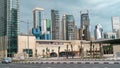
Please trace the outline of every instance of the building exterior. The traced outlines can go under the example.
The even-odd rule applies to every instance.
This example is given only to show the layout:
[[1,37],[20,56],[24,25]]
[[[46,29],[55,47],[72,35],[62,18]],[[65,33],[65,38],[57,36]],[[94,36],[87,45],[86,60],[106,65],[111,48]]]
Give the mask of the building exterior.
[[120,29],[118,29],[117,32],[117,38],[120,38]]
[[51,16],[52,26],[52,33],[51,37],[52,35],[52,40],[59,40],[60,38],[60,24],[59,11],[57,10],[53,10],[52,8],[51,12]]
[[78,30],[77,25],[75,25],[75,40],[79,40],[79,28]]
[[76,32],[75,29],[76,31],[75,22],[73,15],[64,15],[62,18],[62,32],[63,40],[76,40]]
[[43,19],[43,10],[45,9],[41,8],[35,8],[33,11],[33,19],[34,23],[33,21],[33,27],[32,32],[34,36],[35,36],[37,40],[50,40],[51,38],[51,20],[47,19]]
[[42,35],[41,36],[42,40],[50,40],[51,38],[51,20],[47,19],[44,19],[42,23]]
[[[17,50],[18,52],[13,54],[14,58],[19,59],[34,58],[46,58],[50,57],[48,58],[53,57],[67,57],[67,52],[68,54],[68,59],[70,56],[70,59],[73,54],[74,58],[82,58],[80,59],[89,57],[94,58],[109,58],[109,57],[113,58],[117,55],[116,53],[120,52],[119,48],[120,46],[119,44],[115,44],[115,46],[112,44],[105,44],[107,43],[103,44],[95,43],[94,45],[94,42],[92,46],[90,43],[90,41],[80,40],[36,40],[35,36],[22,35],[18,35],[18,50]],[[2,54],[4,53],[0,53]],[[1,55],[0,56],[1,58]]]
[[39,40],[43,38],[41,38],[42,32],[42,18],[43,20],[42,16],[43,18],[43,13],[42,13],[44,9],[42,8],[34,8],[33,11],[33,27],[32,32],[33,34],[36,38],[37,39]]
[[18,27],[18,16],[19,6],[19,2],[18,1],[20,0],[0,0],[0,53],[2,57],[6,57],[4,56],[8,57],[12,57],[13,55],[14,54],[18,52],[18,48],[17,44],[18,42],[17,41]]
[[118,17],[112,17],[112,31],[116,33],[119,28],[120,30],[120,18]]
[[81,21],[80,34],[80,40],[88,40],[86,41],[90,40],[90,27],[89,29],[90,25],[90,21],[88,11],[87,12],[83,13],[85,12],[82,13],[81,11]]
[[[19,59],[24,56],[24,58],[28,58],[27,53],[28,55],[28,49],[29,51],[29,57],[45,57],[43,58],[52,57],[66,57],[66,52],[70,53],[73,52],[76,57],[81,56],[86,57],[89,55],[86,55],[90,53],[86,52],[90,50],[90,45],[89,43],[91,42],[87,41],[85,41],[81,40],[83,41],[77,40],[37,40],[36,41],[35,36],[19,35],[18,38],[18,52],[19,53],[15,54],[14,55],[15,58]],[[96,49],[96,47],[99,51],[99,45],[97,45],[93,47]],[[69,54],[69,58],[71,55],[72,54]],[[28,38],[29,36],[29,40]],[[82,45],[81,43],[82,41]]]
[[103,37],[103,29],[101,25],[99,24],[98,23],[95,27],[94,33],[95,39],[95,40],[100,39],[104,38]]
[[111,32],[107,32],[105,33],[104,34],[104,39],[116,39],[117,38],[116,33]]
[[35,57],[36,52],[35,54],[36,51],[35,48],[36,50],[35,46],[36,48],[36,40],[35,36],[22,35],[18,35],[18,53],[13,55],[15,56],[13,57],[20,58],[24,56],[26,56],[23,58],[34,57]]

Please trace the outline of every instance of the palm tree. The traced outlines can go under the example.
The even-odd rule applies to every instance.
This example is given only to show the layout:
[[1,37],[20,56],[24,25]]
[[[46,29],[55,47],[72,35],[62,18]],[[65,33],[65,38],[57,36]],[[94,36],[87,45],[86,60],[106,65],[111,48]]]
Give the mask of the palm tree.
[[94,53],[94,44],[93,47],[93,59],[95,54]]
[[92,41],[90,41],[90,56],[92,59]]
[[80,46],[78,46],[79,49],[79,58],[81,54],[80,53],[81,53]]
[[68,60],[68,44],[66,47],[66,57]]
[[46,50],[46,54],[48,58],[49,53],[49,49],[47,47]]
[[74,58],[73,47],[71,43],[71,48],[72,58]]
[[45,49],[42,50],[43,54],[42,55],[44,59],[45,55],[44,52],[45,54]]
[[58,57],[60,57],[60,54],[59,56],[60,52],[60,45],[58,48]]

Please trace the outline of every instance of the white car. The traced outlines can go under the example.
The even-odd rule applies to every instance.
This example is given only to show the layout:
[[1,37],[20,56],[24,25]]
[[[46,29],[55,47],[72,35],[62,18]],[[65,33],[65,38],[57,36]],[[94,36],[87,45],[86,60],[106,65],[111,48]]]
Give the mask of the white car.
[[11,63],[12,61],[13,60],[9,57],[4,58],[2,59],[2,63]]

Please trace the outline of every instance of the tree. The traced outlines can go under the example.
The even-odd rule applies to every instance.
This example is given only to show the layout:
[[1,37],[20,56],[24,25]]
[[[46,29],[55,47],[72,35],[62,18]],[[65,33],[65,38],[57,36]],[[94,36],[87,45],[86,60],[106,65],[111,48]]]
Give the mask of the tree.
[[68,60],[68,44],[66,47],[66,57]]
[[60,45],[58,48],[58,57],[60,57]]
[[44,55],[42,55],[44,59],[45,55],[44,52],[45,54],[45,49],[42,50],[43,54]]
[[73,47],[71,43],[71,48],[72,58],[74,58],[73,49]]

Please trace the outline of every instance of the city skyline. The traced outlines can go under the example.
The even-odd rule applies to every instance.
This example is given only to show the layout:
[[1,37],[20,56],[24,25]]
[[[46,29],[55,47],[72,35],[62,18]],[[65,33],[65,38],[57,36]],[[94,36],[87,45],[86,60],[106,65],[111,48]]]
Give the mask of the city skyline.
[[[118,14],[120,11],[120,9],[118,9],[119,7],[119,3],[120,1],[118,0],[113,1],[111,0],[104,0],[106,1],[100,0],[95,1],[97,0],[86,1],[88,0],[78,0],[72,1],[66,0],[62,1],[58,0],[39,0],[33,1],[35,0],[29,0],[26,5],[26,2],[23,0],[21,0],[20,3],[20,20],[25,20],[23,21],[29,20],[30,22],[30,28],[32,28],[32,21],[33,23],[32,16],[32,12],[33,8],[38,7],[44,8],[45,9],[44,11],[44,15],[45,17],[44,18],[52,19],[50,18],[51,14],[50,16],[51,12],[50,14],[51,9],[54,9],[59,10],[60,16],[60,21],[63,19],[61,19],[63,14],[69,14],[74,15],[75,19],[75,23],[79,26],[77,26],[79,29],[80,25],[80,11],[84,10],[88,10],[89,12],[90,22],[92,34],[94,32],[94,28],[96,24],[101,24],[103,27],[104,32],[108,32],[112,31],[111,17],[113,16],[117,16],[120,17],[120,14]],[[21,28],[20,29],[21,31],[19,32],[24,32],[25,30]],[[107,28],[106,27],[105,29],[106,25],[108,25]],[[24,25],[26,24],[22,24]],[[23,25],[19,25],[21,26]],[[26,26],[23,26],[24,27]]]

